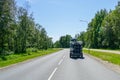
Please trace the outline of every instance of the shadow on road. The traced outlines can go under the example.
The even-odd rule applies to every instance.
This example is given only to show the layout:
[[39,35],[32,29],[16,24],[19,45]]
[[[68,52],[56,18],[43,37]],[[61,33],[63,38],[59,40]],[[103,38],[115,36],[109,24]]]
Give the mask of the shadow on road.
[[77,60],[78,59],[85,59],[85,57],[72,57],[71,59]]

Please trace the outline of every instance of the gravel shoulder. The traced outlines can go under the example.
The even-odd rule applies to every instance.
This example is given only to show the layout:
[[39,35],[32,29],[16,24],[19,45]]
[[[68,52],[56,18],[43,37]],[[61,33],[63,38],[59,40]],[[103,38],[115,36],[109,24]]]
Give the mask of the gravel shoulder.
[[97,51],[106,52],[118,54],[120,54],[120,51],[109,50],[105,50],[97,49],[89,49],[92,50]]

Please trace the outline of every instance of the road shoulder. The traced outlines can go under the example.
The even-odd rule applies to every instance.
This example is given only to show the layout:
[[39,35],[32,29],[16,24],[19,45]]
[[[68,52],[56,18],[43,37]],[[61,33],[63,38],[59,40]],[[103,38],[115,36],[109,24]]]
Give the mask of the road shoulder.
[[119,73],[120,75],[120,66],[118,65],[113,64],[107,61],[104,61],[99,58],[93,56],[88,54],[84,54],[96,60],[104,65],[108,68],[114,71],[115,72]]

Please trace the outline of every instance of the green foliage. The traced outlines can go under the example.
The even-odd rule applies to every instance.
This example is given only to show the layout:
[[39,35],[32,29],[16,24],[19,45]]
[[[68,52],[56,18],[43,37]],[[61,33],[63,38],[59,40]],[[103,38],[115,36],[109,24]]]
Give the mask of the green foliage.
[[9,45],[13,44],[12,43],[12,39],[9,38],[12,37],[12,33],[11,32],[13,31],[13,27],[11,26],[15,23],[14,22],[15,17],[13,16],[15,13],[15,1],[13,0],[1,0],[0,3],[0,49],[1,47],[0,51],[0,55],[4,55],[4,53],[7,49],[8,51],[8,47],[11,49],[14,47]]
[[4,57],[6,59],[2,59],[0,56],[0,67],[2,67],[6,66],[20,62],[24,62],[23,61],[37,57],[39,57],[45,55],[50,54],[57,51],[61,50],[62,49],[54,48],[53,49],[43,50],[39,50],[36,52],[31,51],[34,49],[26,49],[30,52],[28,54],[28,52],[24,54],[16,54],[8,55]]
[[120,42],[120,23],[119,25],[120,21],[120,13],[118,9],[114,10],[106,16],[106,17],[103,21],[102,29],[104,29],[100,32],[104,35],[102,36],[107,38],[103,39],[103,43],[102,44],[106,47],[112,48],[112,49],[116,48],[120,48],[120,44],[119,46]]
[[57,48],[61,47],[61,45],[59,41],[57,41],[54,43],[54,47]]
[[72,37],[70,36],[72,35],[67,35],[65,36],[61,36],[59,41],[56,41],[54,45],[54,47],[59,48],[69,48],[70,44],[70,41]]
[[82,41],[82,43],[83,41],[82,46],[85,46],[85,32],[81,32],[80,34],[76,34],[75,37],[76,37],[78,41]]
[[82,40],[84,44],[85,47],[94,48],[105,48],[116,49],[120,49],[120,5],[118,5],[115,10],[111,10],[109,13],[106,9],[102,9],[95,14],[95,16],[88,25],[88,28],[86,32],[83,32],[79,34],[77,34],[77,38],[78,40]]
[[36,48],[34,49],[33,50],[33,52],[37,52],[37,50],[35,50],[35,49],[39,49],[40,51],[40,49],[44,50],[45,49],[47,50],[48,48],[52,48],[53,46],[52,38],[48,36],[46,31],[45,28],[44,28],[40,25],[36,23],[35,22],[33,16],[33,14],[30,14],[26,8],[22,7],[16,7],[16,3],[15,0],[1,0],[0,3],[0,56],[6,56],[6,52],[10,53],[11,51],[16,54],[17,53],[22,54],[26,53],[27,48]]
[[119,65],[120,65],[120,54],[116,54],[107,52],[103,52],[90,50],[90,52],[88,49],[84,49],[83,52],[91,55],[97,57],[101,59],[109,62],[112,63]]
[[38,49],[36,48],[27,48],[26,52],[27,50],[27,53],[34,52],[38,52]]

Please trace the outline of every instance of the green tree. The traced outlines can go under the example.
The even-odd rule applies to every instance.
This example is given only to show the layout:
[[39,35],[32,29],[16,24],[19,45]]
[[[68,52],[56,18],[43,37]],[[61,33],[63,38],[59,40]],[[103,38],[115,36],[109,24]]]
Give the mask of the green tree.
[[108,16],[104,19],[103,23],[102,27],[103,25],[101,32],[102,33],[104,38],[102,43],[103,45],[104,46],[108,48],[113,48],[111,49],[116,48],[120,48],[120,44],[119,46],[120,42],[120,23],[119,25],[120,21],[120,5],[119,5],[115,7],[117,8],[116,9],[110,12]]
[[26,52],[26,43],[28,35],[27,31],[29,28],[29,21],[28,23],[29,19],[27,10],[21,7],[20,6],[18,13],[18,27],[17,31],[16,40],[15,52],[18,53],[22,52],[22,53]]
[[61,45],[59,41],[57,41],[54,43],[54,47],[57,48],[61,48]]
[[107,15],[108,14],[106,9],[102,10],[104,9],[102,9],[96,13],[95,16],[88,25],[88,28],[86,34],[87,32],[86,37],[87,35],[86,39],[87,37],[86,41],[86,45],[87,47],[96,48],[100,48],[101,46],[101,37],[99,33],[100,33],[100,29],[103,21],[104,19]]
[[85,46],[85,41],[86,43],[85,39],[86,33],[84,31],[82,32],[81,33],[76,35],[76,37],[78,41],[82,41],[82,45]]
[[12,38],[12,33],[10,33],[14,30],[13,27],[15,26],[13,26],[15,18],[14,16],[15,14],[15,7],[16,9],[15,5],[15,1],[13,0],[1,0],[0,3],[0,54],[5,53],[6,49],[8,52],[8,45],[11,49],[12,51],[11,45],[12,47],[12,41],[14,40],[9,41],[10,39],[11,36]]
[[61,36],[59,41],[56,41],[54,45],[56,47],[65,48],[69,48],[70,44],[70,41],[72,37],[70,36],[72,35],[64,35],[66,36]]

